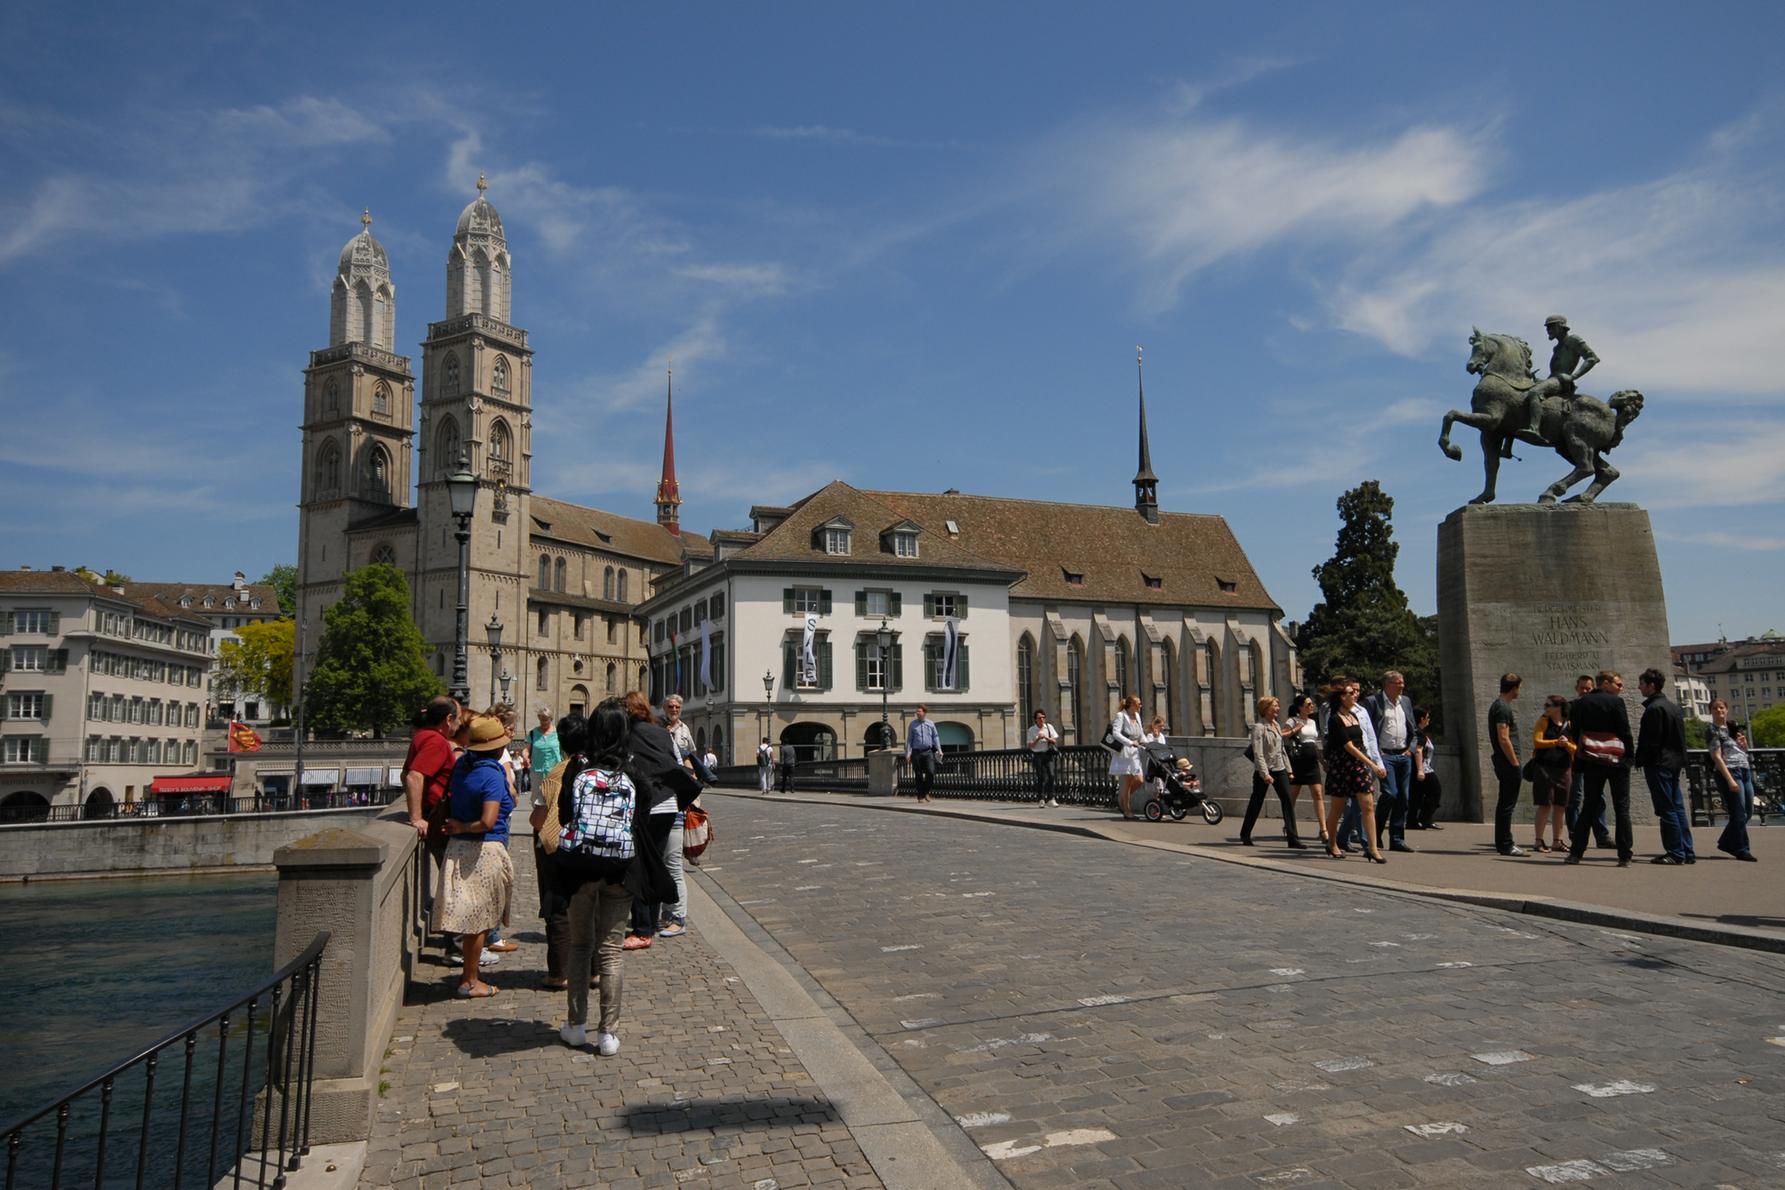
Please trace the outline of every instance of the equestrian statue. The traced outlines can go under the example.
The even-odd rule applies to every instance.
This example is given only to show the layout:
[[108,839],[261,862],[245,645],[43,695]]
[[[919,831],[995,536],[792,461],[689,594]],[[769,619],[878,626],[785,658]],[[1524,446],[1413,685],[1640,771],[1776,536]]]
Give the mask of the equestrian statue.
[[1583,491],[1567,499],[1569,503],[1590,503],[1620,475],[1604,456],[1622,442],[1625,427],[1641,413],[1644,397],[1636,390],[1621,390],[1605,401],[1576,392],[1576,381],[1600,360],[1560,314],[1546,318],[1546,330],[1553,343],[1549,378],[1539,381],[1532,370],[1532,351],[1526,340],[1510,334],[1489,334],[1472,327],[1467,372],[1480,377],[1473,391],[1470,411],[1450,410],[1443,419],[1439,447],[1451,460],[1462,460],[1462,450],[1450,441],[1451,427],[1457,422],[1480,431],[1484,458],[1485,489],[1470,504],[1493,503],[1501,458],[1510,458],[1514,440],[1553,448],[1574,467],[1539,496],[1539,504],[1553,504],[1570,488],[1591,475],[1593,482]]

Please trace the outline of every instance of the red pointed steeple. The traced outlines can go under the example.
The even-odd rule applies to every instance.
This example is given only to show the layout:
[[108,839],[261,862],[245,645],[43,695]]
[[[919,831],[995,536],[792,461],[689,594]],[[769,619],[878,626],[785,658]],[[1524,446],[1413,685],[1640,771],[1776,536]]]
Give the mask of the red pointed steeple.
[[656,495],[657,521],[670,532],[679,536],[679,506],[681,502],[675,468],[673,432],[673,367],[667,372],[666,415],[662,469]]

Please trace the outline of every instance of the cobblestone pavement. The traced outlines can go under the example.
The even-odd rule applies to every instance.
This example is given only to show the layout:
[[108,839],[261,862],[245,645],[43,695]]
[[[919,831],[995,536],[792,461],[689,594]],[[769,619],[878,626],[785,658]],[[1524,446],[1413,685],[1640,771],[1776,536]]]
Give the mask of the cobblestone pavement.
[[[455,968],[429,965],[399,1017],[382,1077],[389,1084],[378,1106],[361,1187],[525,1186],[530,1187],[752,1187],[758,1190],[806,1186],[879,1187],[879,1181],[836,1112],[734,972],[704,945],[695,926],[687,935],[626,956],[620,1054],[609,1059],[565,1048],[556,1034],[566,1014],[564,993],[543,991],[544,953],[529,839],[516,838],[517,894],[510,937],[523,944],[485,974],[502,992],[489,1000],[454,1000]],[[598,993],[590,991],[592,1018]]]
[[709,795],[719,832],[704,875],[758,921],[1018,1186],[1510,1186],[1587,1181],[1606,1185],[1785,1186],[1785,957],[1547,921],[1102,841],[946,818]]

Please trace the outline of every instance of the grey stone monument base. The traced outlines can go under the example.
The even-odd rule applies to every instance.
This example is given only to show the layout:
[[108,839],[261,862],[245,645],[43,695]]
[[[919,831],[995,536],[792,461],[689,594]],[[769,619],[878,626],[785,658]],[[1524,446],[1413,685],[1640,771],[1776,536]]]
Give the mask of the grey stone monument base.
[[[1459,808],[1466,819],[1490,820],[1497,795],[1485,718],[1506,671],[1523,677],[1522,694],[1514,704],[1520,725],[1519,756],[1530,757],[1531,735],[1548,694],[1573,695],[1575,677],[1608,668],[1623,674],[1633,733],[1642,712],[1637,676],[1649,666],[1670,672],[1669,634],[1661,575],[1648,513],[1634,504],[1472,505],[1454,510],[1438,527],[1437,598],[1447,740],[1461,746],[1464,789]],[[1653,822],[1652,806],[1640,773],[1632,773],[1632,805],[1635,821]],[[1530,785],[1525,784],[1516,820],[1531,821]]]

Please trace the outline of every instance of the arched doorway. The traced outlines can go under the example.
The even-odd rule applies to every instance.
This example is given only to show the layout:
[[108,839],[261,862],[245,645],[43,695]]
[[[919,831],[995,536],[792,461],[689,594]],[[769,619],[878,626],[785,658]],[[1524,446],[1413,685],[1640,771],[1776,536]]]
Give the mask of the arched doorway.
[[579,683],[572,686],[570,693],[569,712],[580,715],[588,715],[590,693],[587,687]]
[[784,728],[780,735],[781,742],[795,747],[799,762],[832,760],[836,754],[836,732],[830,727],[821,723],[797,722]]
[[102,787],[91,791],[83,806],[82,817],[86,819],[98,819],[115,817],[116,804],[113,795],[106,789]]
[[48,818],[49,802],[43,795],[29,791],[20,791],[7,795],[0,803],[0,821],[9,823],[42,821]]
[[963,723],[951,721],[939,721],[935,724],[944,754],[973,750],[975,737],[972,729]]
[[724,732],[722,727],[714,726],[709,743],[711,751],[718,757],[720,764],[730,764],[731,760],[727,753],[725,746]]
[[864,753],[897,747],[897,731],[889,724],[876,721],[868,726],[863,738]]

